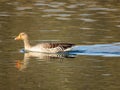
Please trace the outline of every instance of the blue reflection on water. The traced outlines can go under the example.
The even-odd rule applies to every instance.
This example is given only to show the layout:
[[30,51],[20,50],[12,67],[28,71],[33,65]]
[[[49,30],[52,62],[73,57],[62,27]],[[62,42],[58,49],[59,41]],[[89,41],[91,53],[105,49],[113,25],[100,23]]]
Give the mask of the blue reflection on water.
[[86,55],[101,56],[108,56],[109,57],[120,56],[120,43],[114,43],[112,44],[103,44],[89,45],[76,46],[74,47],[72,52],[69,53],[71,54],[82,55]]

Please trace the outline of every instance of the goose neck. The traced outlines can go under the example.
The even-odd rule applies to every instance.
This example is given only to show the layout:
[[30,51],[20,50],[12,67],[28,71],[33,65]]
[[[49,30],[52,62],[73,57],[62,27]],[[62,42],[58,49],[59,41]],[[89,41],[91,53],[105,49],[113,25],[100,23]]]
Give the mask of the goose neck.
[[25,50],[27,50],[31,48],[31,46],[28,39],[24,39],[24,46]]

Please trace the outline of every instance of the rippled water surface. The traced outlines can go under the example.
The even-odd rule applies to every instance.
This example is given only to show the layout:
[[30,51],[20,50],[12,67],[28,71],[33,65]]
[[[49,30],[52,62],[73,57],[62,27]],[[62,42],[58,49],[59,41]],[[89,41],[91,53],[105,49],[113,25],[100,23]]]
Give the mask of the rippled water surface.
[[[120,90],[120,55],[119,51],[120,33],[120,0],[0,0],[0,90]],[[87,53],[76,53],[79,55],[75,55],[75,52],[70,55],[62,54],[53,54],[35,53],[29,52],[31,53],[21,53],[20,49],[24,47],[22,41],[14,41],[15,36],[19,34],[20,32],[24,32],[28,33],[32,44],[44,42],[69,42],[74,43],[80,45],[80,49],[87,48],[83,45],[90,47],[92,47],[88,45],[94,45],[99,48],[94,47],[89,49]],[[105,50],[103,46],[98,47],[100,45],[107,45],[113,43],[119,43],[115,46],[110,48],[105,46]],[[102,55],[101,53],[91,52],[93,50],[98,52],[103,50]],[[117,50],[117,55],[111,51]],[[106,50],[113,53],[106,54]]]

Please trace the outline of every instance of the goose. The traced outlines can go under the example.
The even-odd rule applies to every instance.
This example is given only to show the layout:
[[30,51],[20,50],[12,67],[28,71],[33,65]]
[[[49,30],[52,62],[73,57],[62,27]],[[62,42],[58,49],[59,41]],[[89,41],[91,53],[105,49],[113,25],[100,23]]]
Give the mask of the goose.
[[29,39],[27,33],[23,32],[19,34],[15,39],[16,40],[23,40],[24,44],[24,50],[26,51],[39,52],[51,53],[55,53],[69,51],[71,50],[74,45],[75,47],[75,44],[67,43],[41,43],[34,46],[31,46],[29,42]]

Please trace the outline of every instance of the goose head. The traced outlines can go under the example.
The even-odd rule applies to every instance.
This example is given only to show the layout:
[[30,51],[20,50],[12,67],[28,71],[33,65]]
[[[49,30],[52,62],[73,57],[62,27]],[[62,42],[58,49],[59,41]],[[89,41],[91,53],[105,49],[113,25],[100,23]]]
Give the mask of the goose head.
[[24,32],[20,33],[15,39],[16,40],[23,40],[28,39],[28,35]]

